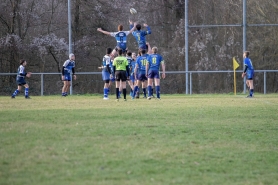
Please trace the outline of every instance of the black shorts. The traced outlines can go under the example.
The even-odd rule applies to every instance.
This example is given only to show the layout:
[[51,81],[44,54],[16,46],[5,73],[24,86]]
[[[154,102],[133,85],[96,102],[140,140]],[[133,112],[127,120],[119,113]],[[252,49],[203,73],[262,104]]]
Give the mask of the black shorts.
[[127,75],[125,70],[117,70],[115,73],[116,82],[117,81],[123,81],[123,82],[127,80]]

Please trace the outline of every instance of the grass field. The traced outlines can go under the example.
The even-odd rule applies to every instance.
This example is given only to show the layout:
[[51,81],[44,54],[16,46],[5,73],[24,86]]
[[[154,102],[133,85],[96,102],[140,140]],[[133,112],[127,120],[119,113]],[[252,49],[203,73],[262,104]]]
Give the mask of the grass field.
[[71,96],[64,98],[57,96],[34,97],[30,100],[25,100],[22,95],[13,100],[8,97],[0,97],[0,185],[46,185],[50,184],[69,185],[89,184],[100,185],[149,185],[188,184],[213,185],[234,184],[245,185],[278,184],[278,94],[258,95],[252,99],[244,98],[244,95],[162,95],[162,101],[141,99],[116,102],[112,99],[108,101],[102,100],[101,95],[85,96]]

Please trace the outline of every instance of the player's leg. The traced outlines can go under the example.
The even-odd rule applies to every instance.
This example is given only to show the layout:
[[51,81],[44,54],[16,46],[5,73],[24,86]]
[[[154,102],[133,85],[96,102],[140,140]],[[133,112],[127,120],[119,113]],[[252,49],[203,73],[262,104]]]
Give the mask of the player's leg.
[[133,94],[133,98],[135,98],[136,94],[137,96],[139,85],[140,87],[140,82],[141,84],[140,80],[136,80],[136,84],[134,88]]
[[109,79],[107,80],[105,80],[104,87],[104,98],[102,99],[107,100],[108,99],[108,95],[109,83],[110,82]]
[[253,97],[254,93],[254,89],[253,80],[254,79],[250,80],[250,96]]
[[254,89],[253,81],[254,75],[254,71],[252,71],[250,75],[250,96],[253,97]]
[[[64,91],[64,96],[67,96],[68,95],[68,91],[70,87],[70,81],[64,81],[65,86]],[[62,94],[62,96],[63,96],[63,95]]]
[[156,92],[157,99],[160,99],[160,78],[159,71],[154,71],[154,74],[153,75],[155,84]]
[[155,78],[154,81],[155,82],[156,94],[157,98],[160,99],[160,79],[159,78]]
[[118,97],[121,98],[122,88],[123,90],[122,86],[122,82],[120,80],[119,92]]
[[147,98],[146,94],[147,94],[146,90],[148,85],[148,80],[146,79],[144,79],[142,86],[144,97],[145,98]]
[[25,97],[26,99],[30,99],[29,94],[29,85],[28,84],[24,84],[25,90]]
[[253,78],[254,74],[253,71],[249,71],[248,73],[247,71],[247,79],[246,84],[248,81],[248,85],[246,86],[249,86],[249,90],[250,88],[249,93],[248,97],[253,97],[253,90],[254,92],[253,88],[254,90],[253,83]]
[[110,73],[104,70],[102,72],[102,78],[104,82],[103,95],[104,93],[103,98],[105,100],[109,99],[108,98],[108,92],[110,77]]
[[130,94],[132,97],[134,87],[133,82],[131,78],[131,76],[129,81],[128,79],[128,84],[129,84],[131,91],[130,89]]
[[148,99],[150,100],[152,96],[152,90],[153,78],[148,78]]
[[18,84],[18,87],[14,92],[11,97],[11,98],[15,98],[15,97],[21,90],[21,84]]
[[121,74],[122,78],[121,79],[121,86],[124,98],[124,101],[126,101],[126,88],[127,74],[125,71],[122,71]]
[[68,75],[64,75],[63,82],[64,84],[62,90],[62,95],[63,97],[67,96],[67,91],[68,81],[70,76]]
[[115,74],[116,90],[116,100],[120,99],[119,98],[119,95],[118,97],[119,93],[120,79],[121,79],[120,76],[119,71],[116,71]]

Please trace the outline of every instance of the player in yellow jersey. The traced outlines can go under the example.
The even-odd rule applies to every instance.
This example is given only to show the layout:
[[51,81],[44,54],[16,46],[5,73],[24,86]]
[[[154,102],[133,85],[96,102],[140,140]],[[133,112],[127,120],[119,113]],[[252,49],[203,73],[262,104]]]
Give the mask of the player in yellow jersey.
[[125,56],[121,56],[123,55],[123,51],[122,49],[118,49],[118,54],[119,56],[114,59],[113,62],[113,68],[115,72],[116,88],[116,100],[119,101],[119,89],[120,85],[122,85],[122,89],[124,97],[124,101],[126,101],[126,80],[129,79],[129,66],[127,58]]

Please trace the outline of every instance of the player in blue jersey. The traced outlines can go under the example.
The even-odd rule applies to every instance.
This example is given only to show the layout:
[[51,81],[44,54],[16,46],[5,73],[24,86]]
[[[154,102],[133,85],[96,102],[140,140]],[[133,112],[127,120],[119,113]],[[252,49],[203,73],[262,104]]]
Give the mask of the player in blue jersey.
[[129,30],[131,31],[123,31],[123,25],[118,25],[118,32],[110,32],[102,30],[102,28],[98,28],[97,31],[101,32],[107,35],[109,35],[113,37],[115,37],[116,41],[117,41],[117,45],[115,50],[113,50],[113,55],[115,54],[117,49],[122,49],[125,54],[127,47],[127,36],[134,31],[136,27],[136,23],[134,23],[134,26]]
[[[133,98],[132,96],[133,100],[135,96],[138,92],[139,94],[138,89],[141,83],[145,83],[143,82],[147,81],[146,72],[146,66],[148,55],[145,49],[142,49],[141,52],[141,56],[140,56],[137,58],[135,67],[134,72],[135,77],[136,81],[136,85],[135,85],[133,93]],[[146,86],[143,86],[143,91],[145,99],[146,97]],[[137,70],[138,68],[138,71]],[[138,76],[137,74],[138,73]]]
[[[143,24],[143,26],[147,28],[147,32],[146,30],[141,30],[141,25],[139,24],[137,24],[136,27],[137,30],[132,32],[132,34],[135,38],[138,44],[138,48],[141,49],[147,49],[146,42],[146,35],[151,34],[151,29],[147,24]],[[130,29],[133,25],[133,22],[132,21],[128,21],[130,22]]]
[[132,57],[132,53],[131,51],[127,51],[127,55],[126,57],[128,61],[130,76],[129,81],[128,79],[128,83],[131,89],[130,91],[130,95],[132,96],[134,87],[134,77],[133,70],[135,66],[135,63]]
[[20,61],[20,65],[17,72],[16,82],[18,86],[18,87],[14,92],[11,97],[11,98],[15,98],[16,95],[21,91],[21,87],[24,86],[25,88],[25,97],[26,99],[30,99],[29,94],[29,85],[26,83],[25,78],[26,77],[30,78],[29,77],[31,76],[31,72],[28,72],[28,74],[25,70],[25,67],[27,64],[26,60],[22,59]]
[[149,101],[151,98],[151,94],[153,81],[153,79],[155,83],[156,93],[157,99],[160,99],[160,77],[159,73],[160,65],[162,68],[162,77],[164,80],[165,76],[165,64],[162,56],[158,54],[157,53],[158,50],[156,46],[152,48],[153,54],[149,55],[148,60],[146,66],[146,75],[148,78],[148,97]]
[[250,53],[249,51],[245,51],[243,54],[245,69],[243,73],[242,74],[243,79],[246,75],[247,78],[246,83],[249,88],[249,95],[246,97],[250,98],[248,97],[252,98],[254,95],[253,96],[254,91],[253,80],[254,74],[254,70],[251,59],[249,57]]
[[71,76],[71,71],[74,79],[75,80],[76,80],[75,69],[74,71],[75,65],[75,56],[72,52],[70,55],[69,53],[69,59],[64,62],[62,72],[62,81],[64,81],[64,85],[62,89],[62,96],[65,97],[67,96],[67,92],[68,92],[70,86]]
[[98,68],[101,69],[102,69],[102,76],[104,83],[105,81],[104,86],[104,98],[102,99],[107,100],[109,99],[108,96],[109,88],[110,78],[112,77],[111,64],[111,60],[110,56],[112,52],[112,48],[107,48],[106,51],[106,55],[103,57],[102,66]]

